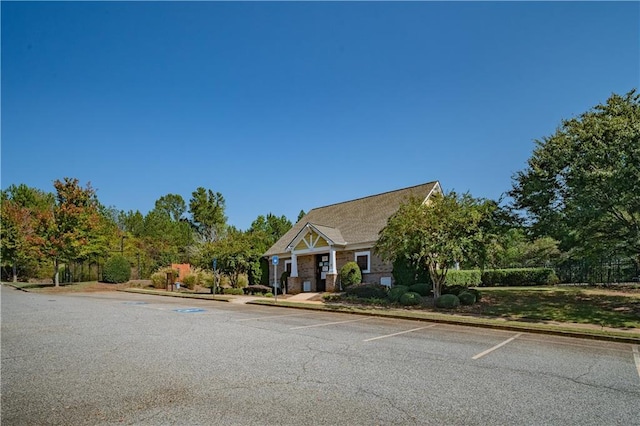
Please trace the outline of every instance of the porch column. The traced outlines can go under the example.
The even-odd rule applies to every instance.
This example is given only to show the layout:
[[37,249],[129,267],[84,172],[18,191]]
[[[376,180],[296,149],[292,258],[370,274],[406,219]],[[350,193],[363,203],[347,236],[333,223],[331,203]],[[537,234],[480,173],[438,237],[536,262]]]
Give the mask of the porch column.
[[328,274],[337,274],[336,261],[336,251],[334,247],[330,245],[330,256],[329,269]]
[[298,277],[298,270],[297,259],[297,255],[292,252],[291,255],[291,261],[292,259],[291,266],[291,277]]

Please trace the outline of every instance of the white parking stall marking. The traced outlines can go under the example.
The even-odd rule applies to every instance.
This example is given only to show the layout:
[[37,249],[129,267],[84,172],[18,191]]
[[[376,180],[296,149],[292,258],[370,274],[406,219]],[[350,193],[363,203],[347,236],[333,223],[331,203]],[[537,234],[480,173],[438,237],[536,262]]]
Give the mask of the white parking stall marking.
[[472,357],[473,360],[476,360],[480,358],[509,343],[522,335],[524,333],[519,333],[514,336],[493,347],[478,354]]
[[386,338],[404,334],[434,327],[438,324],[432,324],[432,325],[416,328],[391,334],[376,337],[363,340],[363,342],[367,342]]
[[290,328],[290,330],[304,329],[307,328],[320,327],[338,324],[348,323],[362,321],[368,320],[372,318],[373,317],[367,317],[365,318],[358,318],[360,319],[342,321],[326,323],[314,324],[315,325],[302,326]]
[[309,313],[298,313],[296,314],[275,315],[269,316],[255,317],[251,318],[247,318],[235,320],[234,321],[238,322],[245,321],[258,320],[265,319],[280,318],[285,317],[300,316],[309,315]]
[[633,345],[632,347],[634,358],[635,363],[638,374],[640,377],[640,350],[638,345]]

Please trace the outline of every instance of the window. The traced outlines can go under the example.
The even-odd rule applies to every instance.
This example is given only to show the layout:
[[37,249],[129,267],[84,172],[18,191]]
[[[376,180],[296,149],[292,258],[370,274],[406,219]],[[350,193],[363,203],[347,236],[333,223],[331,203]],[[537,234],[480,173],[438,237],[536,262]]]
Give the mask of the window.
[[355,261],[358,265],[361,270],[362,273],[369,273],[370,271],[370,253],[371,252],[368,251],[364,252],[356,252],[355,255]]

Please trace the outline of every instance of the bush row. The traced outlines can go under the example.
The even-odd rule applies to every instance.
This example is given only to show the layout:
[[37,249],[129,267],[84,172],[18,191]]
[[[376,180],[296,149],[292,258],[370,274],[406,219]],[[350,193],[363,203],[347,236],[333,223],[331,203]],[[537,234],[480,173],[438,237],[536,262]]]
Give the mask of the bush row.
[[481,286],[524,286],[547,285],[554,285],[559,283],[559,279],[552,268],[519,268],[517,269],[505,269],[485,270],[482,275],[482,281]]
[[[520,286],[553,285],[559,283],[559,279],[552,268],[511,268],[509,269],[487,269],[483,271],[479,270],[449,270],[444,283],[451,286],[456,285],[468,287],[479,286]],[[430,276],[426,282],[431,283]]]
[[[337,295],[327,295],[323,298],[327,301],[337,301],[341,300],[352,301],[366,300],[368,302],[375,301],[375,304],[398,303],[404,306],[413,306],[422,304],[425,297],[431,294],[432,289],[430,284],[423,283],[410,286],[397,285],[390,288],[377,284],[354,284],[346,289],[344,299]],[[477,289],[471,289],[461,285],[447,286],[443,286],[443,295],[434,301],[437,307],[449,309],[461,305],[471,305],[480,300],[481,296]]]

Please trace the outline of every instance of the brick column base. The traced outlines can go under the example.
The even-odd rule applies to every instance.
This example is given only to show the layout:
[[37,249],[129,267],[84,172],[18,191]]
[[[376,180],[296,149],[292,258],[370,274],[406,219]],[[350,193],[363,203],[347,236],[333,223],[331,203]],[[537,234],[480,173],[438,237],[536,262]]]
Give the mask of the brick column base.
[[327,274],[326,277],[326,291],[329,292],[336,292],[337,290],[337,274]]
[[287,293],[290,294],[298,294],[302,292],[302,282],[300,278],[301,277],[288,277],[287,280]]

